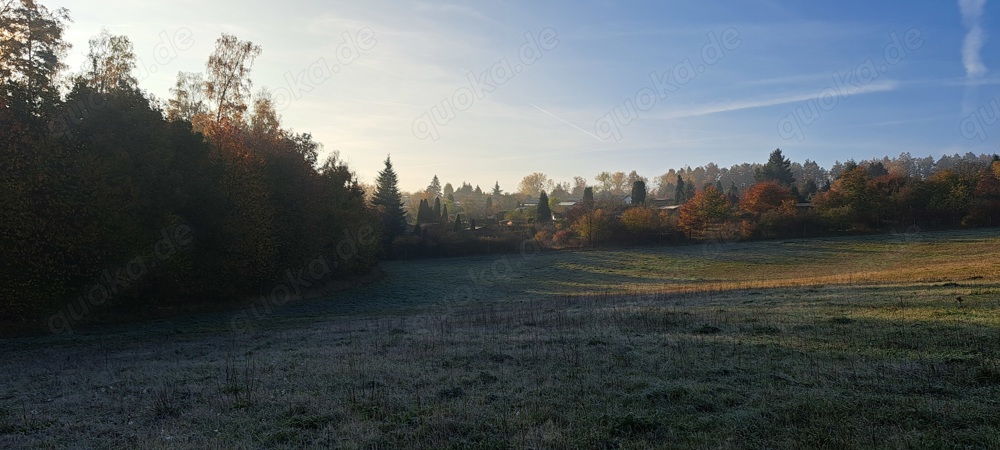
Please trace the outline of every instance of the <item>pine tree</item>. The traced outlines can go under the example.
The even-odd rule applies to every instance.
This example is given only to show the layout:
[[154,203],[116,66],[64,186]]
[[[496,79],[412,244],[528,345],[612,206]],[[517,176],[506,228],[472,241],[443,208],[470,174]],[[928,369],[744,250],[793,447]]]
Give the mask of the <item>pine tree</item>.
[[430,223],[434,221],[435,217],[433,211],[430,206],[428,200],[424,199],[421,199],[419,204],[417,216],[417,223]]
[[492,195],[495,196],[500,196],[502,195],[502,191],[500,188],[498,180],[493,188]]
[[791,162],[783,156],[780,149],[776,149],[770,154],[768,162],[763,166],[756,169],[754,174],[755,182],[761,182],[773,180],[789,188],[795,181],[791,171]]
[[592,187],[585,187],[583,193],[582,203],[585,208],[589,210],[593,208],[595,204],[593,189]]
[[633,182],[631,194],[632,200],[632,205],[641,205],[645,204],[647,195],[645,182],[642,180],[637,180]]
[[427,187],[426,192],[431,196],[436,197],[440,197],[442,194],[442,187],[438,178],[435,174],[429,186]]
[[726,193],[728,198],[732,204],[737,204],[740,198],[739,194],[739,190],[734,181],[732,181],[730,186]]
[[440,197],[436,197],[433,209],[433,219],[429,222],[439,222],[441,217],[442,211],[442,207]]
[[449,218],[449,216],[447,204],[444,204],[442,208],[442,212],[440,216],[439,217],[439,223],[446,224]]
[[537,221],[541,223],[549,223],[552,219],[552,215],[550,205],[549,207],[548,197],[545,191],[541,191],[539,196],[537,210]]
[[680,205],[684,203],[687,199],[686,194],[687,192],[685,184],[681,176],[678,174],[675,190],[675,204]]
[[381,221],[383,228],[383,244],[389,245],[395,237],[402,235],[406,228],[406,219],[400,192],[398,188],[398,178],[393,168],[390,157],[388,155],[385,164],[385,169],[379,172],[376,182],[376,189],[372,203]]
[[460,214],[456,214],[456,218],[454,224],[453,231],[457,232],[461,231],[461,225],[462,223]]

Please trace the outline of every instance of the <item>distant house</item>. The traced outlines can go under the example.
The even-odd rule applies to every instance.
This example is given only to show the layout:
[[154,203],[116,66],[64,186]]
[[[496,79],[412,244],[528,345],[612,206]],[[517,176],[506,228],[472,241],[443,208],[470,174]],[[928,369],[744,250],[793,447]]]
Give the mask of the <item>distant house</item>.
[[666,213],[668,217],[678,215],[680,214],[681,205],[669,205],[667,206],[662,206],[658,208],[661,211]]

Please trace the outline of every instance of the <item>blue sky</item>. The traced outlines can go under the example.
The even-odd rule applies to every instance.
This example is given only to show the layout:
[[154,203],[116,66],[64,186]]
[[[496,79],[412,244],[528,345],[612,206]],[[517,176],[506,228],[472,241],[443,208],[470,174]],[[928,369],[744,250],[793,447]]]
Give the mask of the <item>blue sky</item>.
[[74,46],[69,58],[71,69],[79,69],[89,39],[103,28],[131,37],[140,61],[141,87],[164,99],[178,71],[202,71],[219,33],[228,32],[264,47],[252,71],[256,88],[267,87],[277,93],[285,126],[312,133],[328,152],[337,150],[365,182],[373,181],[387,154],[391,154],[404,190],[423,189],[435,175],[458,186],[463,180],[487,189],[497,180],[505,191],[514,191],[522,176],[538,170],[561,182],[578,175],[591,179],[600,171],[632,171],[653,178],[672,168],[715,162],[722,166],[763,160],[778,146],[794,161],[815,160],[828,168],[835,160],[862,159],[909,152],[915,156],[1000,152],[1000,75],[994,33],[1000,5],[983,0],[927,2],[881,1],[804,2],[771,0],[711,2],[516,1],[433,3],[288,0],[283,2],[182,0],[171,2],[52,0],[46,6],[69,8],[74,19],[66,36]]

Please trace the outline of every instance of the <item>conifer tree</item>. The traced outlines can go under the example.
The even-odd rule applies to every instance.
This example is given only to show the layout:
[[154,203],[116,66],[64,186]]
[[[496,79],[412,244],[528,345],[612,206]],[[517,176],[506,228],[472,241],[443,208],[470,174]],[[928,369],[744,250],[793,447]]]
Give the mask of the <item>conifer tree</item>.
[[429,195],[436,197],[440,197],[443,193],[441,184],[436,174],[433,178],[426,191]]
[[551,209],[548,201],[548,197],[545,191],[541,191],[539,197],[537,209],[537,221],[541,223],[547,223],[551,221],[552,217]]
[[584,207],[589,210],[593,208],[595,204],[593,189],[592,187],[584,187],[582,202]]
[[646,186],[644,180],[637,180],[633,182],[631,194],[632,200],[632,205],[641,205],[645,204],[647,192],[646,191]]
[[406,221],[400,192],[398,188],[398,178],[393,168],[390,157],[386,157],[384,170],[380,171],[376,183],[376,189],[372,203],[381,221],[383,228],[383,244],[389,244],[396,237],[404,233]]
[[768,162],[763,166],[755,170],[754,177],[756,182],[775,181],[789,188],[795,181],[791,171],[791,162],[783,156],[780,149],[776,149],[770,154]]

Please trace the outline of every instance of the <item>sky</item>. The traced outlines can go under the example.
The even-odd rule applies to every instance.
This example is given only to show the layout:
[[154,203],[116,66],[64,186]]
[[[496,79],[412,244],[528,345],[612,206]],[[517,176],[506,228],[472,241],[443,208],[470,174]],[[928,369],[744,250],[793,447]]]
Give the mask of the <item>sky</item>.
[[458,187],[464,182],[490,189],[496,181],[508,193],[529,173],[542,172],[560,183],[582,175],[592,183],[600,171],[633,171],[652,179],[670,169],[714,162],[724,167],[745,162],[764,162],[776,147],[793,161],[813,160],[828,168],[836,161],[861,160],[908,152],[914,156],[999,152],[1000,144],[1000,80],[996,33],[1000,7],[997,0],[808,2],[776,0],[710,1],[528,1],[436,2],[284,0],[138,2],[121,0],[42,0],[47,7],[67,7],[73,19],[65,36],[73,46],[66,62],[79,71],[89,40],[103,29],[131,38],[138,58],[140,86],[159,98],[167,98],[178,71],[200,72],[223,31],[263,47],[253,67],[254,90],[265,87],[274,93],[285,127],[312,134],[324,147],[322,158],[337,151],[364,182],[373,182],[390,154],[403,191],[423,190],[435,176]]

